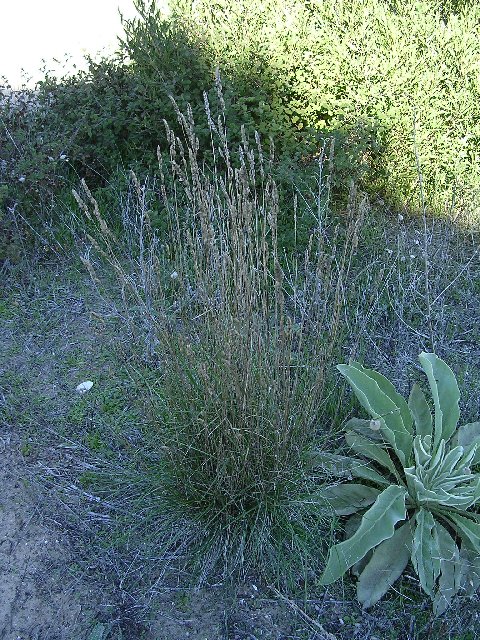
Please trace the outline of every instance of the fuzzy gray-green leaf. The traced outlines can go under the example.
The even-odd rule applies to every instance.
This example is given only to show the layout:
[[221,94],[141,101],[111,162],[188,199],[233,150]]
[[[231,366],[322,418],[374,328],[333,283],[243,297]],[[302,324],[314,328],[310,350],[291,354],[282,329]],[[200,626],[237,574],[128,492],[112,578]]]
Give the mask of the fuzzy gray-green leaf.
[[309,453],[309,460],[312,467],[320,469],[326,474],[330,474],[338,478],[346,478],[350,479],[354,477],[365,479],[381,485],[388,485],[389,481],[369,466],[365,460],[349,456],[343,456],[322,451],[314,451]]
[[[349,518],[348,519],[345,524],[345,537],[349,538],[354,535],[361,523],[362,517],[358,512]],[[370,560],[373,550],[369,550],[364,557],[354,564],[351,568],[351,572],[353,575],[358,577]]]
[[434,447],[436,448],[442,438],[447,442],[454,433],[459,419],[459,391],[455,376],[447,364],[434,354],[424,352],[420,354],[419,359],[424,370],[427,375],[431,389],[435,407]]
[[407,522],[398,528],[392,536],[381,543],[375,550],[370,560],[361,574],[357,583],[357,598],[364,608],[368,608],[377,602],[400,576],[409,562],[412,543],[412,536],[411,523]]
[[461,570],[460,581],[461,587],[465,592],[466,595],[474,595],[480,586],[480,555],[471,547],[468,544],[462,543],[460,554]]
[[462,575],[461,570],[461,564],[459,560],[459,550],[453,538],[443,526],[436,522],[436,528],[438,540],[438,545],[440,553],[440,576],[438,582],[438,588],[434,598],[433,606],[435,615],[441,615],[450,605],[453,598],[460,588]]
[[478,446],[471,464],[480,464],[480,422],[475,422],[462,425],[457,429],[456,440],[457,444],[463,446],[465,450],[474,443],[478,441]]
[[447,516],[452,523],[459,534],[479,555],[480,553],[480,523],[476,522],[465,516],[450,511]]
[[422,588],[428,595],[432,596],[436,580],[440,573],[440,553],[434,518],[430,512],[422,508],[416,514],[416,526],[413,538],[412,553],[412,562],[420,581]]
[[314,499],[319,501],[319,503],[328,506],[334,510],[337,515],[345,516],[350,515],[373,504],[381,490],[361,484],[347,483],[328,486],[315,493]]
[[433,435],[432,430],[432,416],[426,399],[419,385],[415,383],[412,388],[409,398],[408,405],[414,420],[416,429],[416,434],[419,436]]
[[[355,458],[334,454],[320,450],[314,450],[309,452],[308,456],[308,460],[311,466],[316,469],[320,469],[323,473],[332,475],[338,477],[347,477],[351,478],[351,470],[352,466],[355,462]],[[361,461],[357,459],[357,463],[361,464]]]
[[376,371],[371,369],[366,368],[358,362],[352,361],[351,360],[350,365],[368,374],[372,378],[373,378],[383,393],[389,397],[395,405],[399,408],[403,423],[405,428],[408,432],[412,433],[412,427],[413,423],[411,414],[408,405],[403,396],[398,393],[392,383],[385,377]]
[[[370,374],[369,370],[362,369],[349,365],[337,365],[338,370],[347,378],[359,401],[373,418],[380,421],[383,434],[404,465],[409,458],[412,450],[413,437],[411,432],[412,428],[412,420],[409,413],[410,423],[405,424],[402,417],[401,402],[396,403],[379,385],[376,379]],[[404,404],[406,400],[402,399]]]
[[373,441],[380,443],[384,442],[384,438],[379,428],[377,428],[377,421],[371,419],[367,420],[354,417],[354,418],[349,419],[345,425],[345,431],[353,431]]
[[398,477],[398,474],[394,464],[386,450],[377,443],[371,442],[368,439],[357,433],[350,431],[345,436],[347,444],[357,453],[378,463],[396,477]]
[[357,458],[357,463],[351,467],[351,473],[354,477],[370,481],[381,486],[387,486],[391,484],[389,479],[386,478],[374,469],[366,462],[360,461],[359,463]]
[[406,515],[405,501],[406,495],[405,489],[399,486],[391,485],[380,494],[373,505],[364,515],[358,529],[352,537],[336,545],[330,549],[327,560],[327,564],[321,579],[321,584],[326,585],[331,583],[338,579],[351,567],[366,555],[368,551],[393,535],[396,523],[405,519]]

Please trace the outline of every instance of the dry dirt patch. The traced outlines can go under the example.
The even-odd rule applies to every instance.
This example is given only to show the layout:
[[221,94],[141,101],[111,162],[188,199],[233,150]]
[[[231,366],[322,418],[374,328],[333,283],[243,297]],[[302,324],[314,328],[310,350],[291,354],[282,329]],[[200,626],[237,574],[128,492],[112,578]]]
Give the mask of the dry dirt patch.
[[88,631],[93,625],[91,604],[95,599],[88,585],[79,583],[70,571],[73,558],[66,538],[58,528],[44,521],[35,494],[29,487],[25,471],[26,463],[21,451],[22,446],[20,437],[3,427],[0,431],[0,576],[0,637],[4,640],[58,640],[87,637]]

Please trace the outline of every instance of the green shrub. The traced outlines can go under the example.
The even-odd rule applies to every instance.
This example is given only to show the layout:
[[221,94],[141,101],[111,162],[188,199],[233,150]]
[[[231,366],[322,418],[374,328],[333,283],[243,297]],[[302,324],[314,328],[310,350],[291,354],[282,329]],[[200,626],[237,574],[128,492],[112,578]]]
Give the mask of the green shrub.
[[[444,3],[440,9],[433,2],[378,2],[371,0],[347,0],[341,3],[274,0],[174,2],[172,15],[167,19],[149,2],[138,0],[139,18],[124,22],[125,33],[116,57],[90,63],[89,70],[70,78],[46,77],[35,94],[36,109],[12,109],[3,103],[0,109],[1,161],[0,191],[6,208],[14,201],[24,202],[36,216],[53,194],[77,177],[87,178],[91,187],[104,186],[119,169],[134,168],[140,175],[154,168],[164,117],[179,135],[170,94],[183,111],[191,104],[201,154],[211,163],[208,121],[203,112],[204,92],[213,108],[222,107],[229,123],[226,133],[232,149],[242,144],[242,130],[258,132],[264,144],[273,136],[279,161],[275,176],[288,205],[288,184],[302,179],[328,138],[335,141],[333,184],[344,192],[352,177],[372,193],[380,193],[395,204],[416,209],[419,175],[421,171],[429,208],[440,210],[456,196],[456,206],[474,213],[480,184],[478,149],[480,144],[478,66],[480,58],[479,7],[473,3]],[[222,105],[213,84],[217,67],[223,83]]]
[[[227,77],[233,79],[241,95],[255,96],[252,86],[266,92],[269,98],[265,110],[264,126],[280,138],[292,127],[300,132],[340,135],[344,153],[337,153],[337,161],[350,163],[350,172],[356,171],[355,164],[365,164],[360,174],[367,172],[366,184],[385,193],[395,201],[415,206],[418,179],[415,155],[417,151],[431,205],[442,208],[454,190],[472,199],[480,184],[478,169],[479,124],[478,98],[478,64],[480,59],[479,8],[473,4],[458,13],[439,13],[436,3],[426,2],[389,3],[366,0],[349,0],[343,3],[245,0],[234,4],[227,0],[187,3],[192,20],[201,25],[218,64]],[[414,145],[414,119],[416,128]]]

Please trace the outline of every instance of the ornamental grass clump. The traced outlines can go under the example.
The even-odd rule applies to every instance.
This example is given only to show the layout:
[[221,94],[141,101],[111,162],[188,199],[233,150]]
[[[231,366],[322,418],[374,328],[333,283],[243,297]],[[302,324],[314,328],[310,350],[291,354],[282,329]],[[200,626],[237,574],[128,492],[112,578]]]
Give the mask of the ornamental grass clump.
[[480,461],[480,421],[457,427],[459,416],[459,391],[454,374],[446,364],[434,354],[421,353],[419,359],[429,381],[435,412],[433,421],[429,405],[420,387],[415,383],[407,402],[385,377],[355,362],[337,367],[351,386],[358,400],[371,416],[371,420],[352,419],[347,424],[346,442],[359,457],[329,457],[330,468],[341,476],[354,476],[362,482],[333,485],[320,492],[321,498],[330,504],[338,515],[351,516],[347,523],[347,539],[331,548],[321,581],[325,585],[332,583],[350,569],[358,575],[357,596],[364,607],[370,607],[382,597],[411,561],[422,588],[432,598],[435,615],[443,613],[459,590],[472,595],[480,585],[480,515],[476,509],[480,503],[480,474],[475,467]]
[[[202,580],[220,567],[226,576],[238,570],[265,570],[283,580],[287,576],[314,575],[321,560],[318,551],[329,528],[324,512],[311,506],[319,482],[306,454],[315,444],[324,447],[329,435],[317,425],[332,423],[329,406],[338,398],[327,382],[344,328],[342,312],[350,270],[366,202],[352,191],[349,218],[341,230],[328,220],[328,183],[320,182],[310,240],[298,256],[284,255],[279,240],[279,200],[272,174],[273,155],[264,155],[258,134],[252,148],[244,131],[242,145],[235,151],[228,147],[224,115],[213,116],[206,96],[205,105],[212,143],[210,169],[204,162],[191,111],[176,113],[183,136],[177,136],[166,122],[169,155],[159,154],[160,167],[157,182],[149,188],[132,175],[132,189],[124,213],[124,236],[117,238],[85,184],[76,198],[90,223],[86,244],[97,249],[97,259],[83,258],[95,281],[99,281],[98,260],[103,259],[115,272],[121,285],[124,317],[135,343],[143,345],[150,366],[148,406],[152,424],[147,435],[153,453],[140,454],[133,479],[117,479],[124,512],[130,499],[135,529],[152,532],[153,547],[166,538],[168,546],[161,557],[189,558]],[[150,215],[155,203],[162,223],[160,232],[155,231]]]

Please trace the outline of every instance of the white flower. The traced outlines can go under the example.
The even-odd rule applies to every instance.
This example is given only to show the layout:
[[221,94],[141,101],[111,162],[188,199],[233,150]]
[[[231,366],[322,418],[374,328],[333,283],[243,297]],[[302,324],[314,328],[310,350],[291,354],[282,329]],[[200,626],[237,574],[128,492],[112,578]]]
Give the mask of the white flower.
[[398,221],[401,222],[405,219],[404,218],[403,215],[399,214],[398,217]]
[[59,159],[62,161],[68,161],[68,157],[64,154],[60,154]]
[[82,395],[90,390],[93,386],[93,382],[88,380],[79,384],[76,388],[76,392]]
[[18,180],[18,181],[22,183],[25,182],[25,178],[26,179],[24,175],[23,175],[19,177]]

